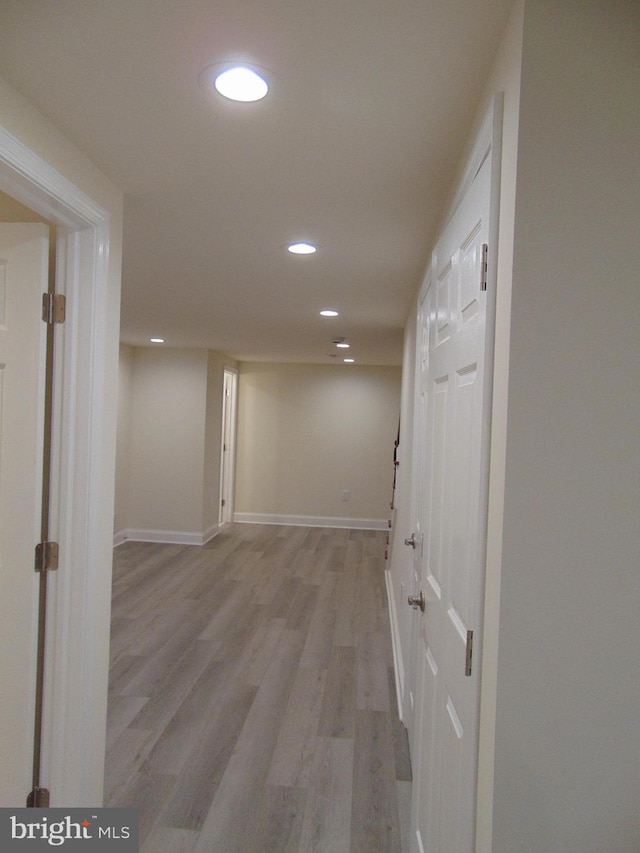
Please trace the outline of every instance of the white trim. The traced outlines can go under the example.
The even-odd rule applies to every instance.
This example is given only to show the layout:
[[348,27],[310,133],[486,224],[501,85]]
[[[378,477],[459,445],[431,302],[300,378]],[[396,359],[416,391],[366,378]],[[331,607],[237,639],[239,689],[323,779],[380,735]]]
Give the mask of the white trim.
[[114,532],[113,543],[113,547],[115,548],[127,541],[127,533],[126,529],[121,531]]
[[202,533],[182,531],[144,529],[125,529],[114,533],[113,546],[117,547],[127,541],[202,546],[215,537],[219,531],[219,525],[214,525]]
[[[496,132],[498,127],[494,120],[494,115],[498,116],[499,127],[501,131],[503,100],[502,93],[497,93],[493,98],[489,106],[483,122],[475,139],[463,173],[458,183],[454,197],[448,212],[446,222],[450,221],[484,162],[493,149],[495,154],[496,143],[499,148],[499,139]],[[440,233],[446,228],[445,224],[440,230]]]
[[402,697],[404,693],[404,667],[395,600],[393,593],[393,584],[390,571],[387,569],[385,572],[385,578],[389,608],[393,657],[395,674],[396,697],[400,722],[404,722],[403,707]]
[[89,197],[0,125],[0,185],[3,191],[57,224],[76,229],[98,224],[108,220],[108,214]]
[[[485,162],[490,157],[490,172],[488,238],[489,253],[487,277],[486,312],[486,336],[485,341],[481,460],[481,491],[478,520],[482,538],[478,545],[486,560],[487,534],[488,492],[490,478],[489,455],[491,440],[492,387],[493,381],[496,296],[497,292],[497,271],[503,106],[503,94],[498,92],[492,98],[476,136],[444,223],[437,234],[424,282],[419,292],[418,303],[416,347],[416,366],[420,358],[420,306],[430,286],[429,278],[431,270],[435,271],[437,263],[436,251],[439,242]],[[482,667],[482,645],[484,625],[484,590],[481,590],[479,604],[480,618],[474,629],[474,660]],[[419,432],[418,428],[419,371],[416,367],[414,396],[415,408],[414,433],[412,450],[413,470],[420,470],[417,464]],[[482,690],[482,681],[478,678],[477,697],[479,710],[478,723],[478,739],[479,755],[483,750],[482,730],[484,697]],[[415,657],[411,649],[412,682],[418,694],[420,686]],[[480,761],[475,770],[474,803],[479,803],[478,785]],[[415,829],[415,799],[411,811],[411,828]],[[475,822],[471,816],[475,831],[479,829],[479,812],[476,808]],[[412,642],[416,641],[419,629],[415,627],[411,632]],[[420,732],[420,721],[416,719],[414,729]],[[420,760],[422,756],[418,755],[414,759]],[[435,784],[442,780],[438,777]]]
[[220,531],[221,527],[219,524],[214,524],[209,528],[202,533],[201,536],[202,541],[201,544],[204,545],[216,536],[217,536]]
[[108,285],[110,214],[5,129],[0,126],[0,188],[59,226],[56,278],[57,289],[67,296],[67,322],[57,330],[54,405],[51,536],[60,543],[61,568],[48,578],[47,648],[41,785],[51,789],[51,806],[101,805],[103,785],[108,664],[109,608],[111,579],[109,506],[113,501],[112,440],[115,434],[115,418],[106,406],[107,381],[111,374],[109,325],[113,307]]
[[[233,520],[235,494],[236,439],[237,435],[237,406],[238,372],[235,368],[224,367],[223,372],[222,422],[221,429],[219,517],[219,524],[229,523]],[[227,379],[229,379],[229,399],[227,399]],[[225,443],[229,444],[225,452]]]
[[341,528],[371,530],[388,530],[388,519],[345,518],[317,516],[283,515],[256,513],[234,513],[233,521],[237,523],[269,524],[274,525],[301,526],[331,528]]

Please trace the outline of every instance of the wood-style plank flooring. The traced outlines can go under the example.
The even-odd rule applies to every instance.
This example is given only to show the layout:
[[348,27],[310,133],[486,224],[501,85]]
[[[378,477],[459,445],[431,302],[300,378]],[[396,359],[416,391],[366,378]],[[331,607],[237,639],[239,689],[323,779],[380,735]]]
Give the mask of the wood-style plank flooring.
[[236,524],[228,526],[204,547],[127,543],[115,549],[105,805],[139,808],[142,852],[160,853],[257,853],[319,851],[326,853],[401,853],[406,847],[411,778],[406,733],[398,720],[384,575],[384,532]]

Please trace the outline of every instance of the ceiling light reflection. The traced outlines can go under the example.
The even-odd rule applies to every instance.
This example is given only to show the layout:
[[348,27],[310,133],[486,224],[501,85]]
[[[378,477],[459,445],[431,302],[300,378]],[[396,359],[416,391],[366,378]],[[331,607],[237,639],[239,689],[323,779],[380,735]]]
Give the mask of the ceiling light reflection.
[[224,71],[215,78],[215,88],[223,96],[232,100],[243,102],[251,102],[259,100],[265,97],[268,91],[268,84],[259,74],[247,67],[237,66]]
[[311,244],[304,242],[300,242],[288,245],[288,251],[294,254],[303,255],[314,254],[317,250],[315,246]]

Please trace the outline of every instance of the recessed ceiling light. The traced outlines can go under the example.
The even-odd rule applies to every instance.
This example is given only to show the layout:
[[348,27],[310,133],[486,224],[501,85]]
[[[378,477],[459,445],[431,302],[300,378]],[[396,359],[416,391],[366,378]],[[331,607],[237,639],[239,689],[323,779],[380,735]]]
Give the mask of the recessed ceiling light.
[[303,255],[314,254],[317,250],[316,246],[305,242],[300,242],[288,245],[288,251],[294,254]]
[[353,358],[346,358],[342,360],[345,363],[355,363],[355,359]]
[[336,346],[339,348],[349,348],[350,346],[351,345],[347,342],[345,341],[341,342],[336,343]]
[[332,309],[324,309],[320,311],[321,316],[328,317],[335,317],[339,315],[339,312],[336,311]]
[[229,99],[242,102],[251,102],[260,100],[266,96],[269,88],[265,79],[255,71],[248,67],[240,65],[228,68],[217,75],[214,81],[215,88],[220,94]]
[[152,338],[151,337],[150,342],[155,343],[163,343],[165,342],[164,339],[160,338]]

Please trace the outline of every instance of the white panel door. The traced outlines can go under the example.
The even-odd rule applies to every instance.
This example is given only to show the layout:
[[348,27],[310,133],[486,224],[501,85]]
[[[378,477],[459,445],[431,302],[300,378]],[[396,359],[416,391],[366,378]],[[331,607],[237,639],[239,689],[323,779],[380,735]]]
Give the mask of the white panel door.
[[[416,542],[416,558],[419,563],[417,586],[425,598],[424,612],[418,611],[420,624],[416,650],[417,725],[413,756],[412,850],[421,853],[470,853],[474,850],[479,700],[479,681],[485,558],[487,410],[490,390],[487,373],[487,295],[483,288],[483,245],[489,243],[492,157],[488,156],[479,168],[437,244],[432,257],[430,281],[422,293],[417,394],[419,410],[416,455],[422,495],[417,502],[422,518],[415,520],[420,537]],[[473,663],[470,676],[466,674],[467,631],[473,631]]]
[[37,623],[38,576],[34,570],[35,546],[39,540],[40,522],[45,325],[42,320],[42,293],[47,291],[48,247],[48,228],[42,224],[2,223],[0,227],[0,621],[2,636],[0,648],[0,807],[24,806],[31,787]]

